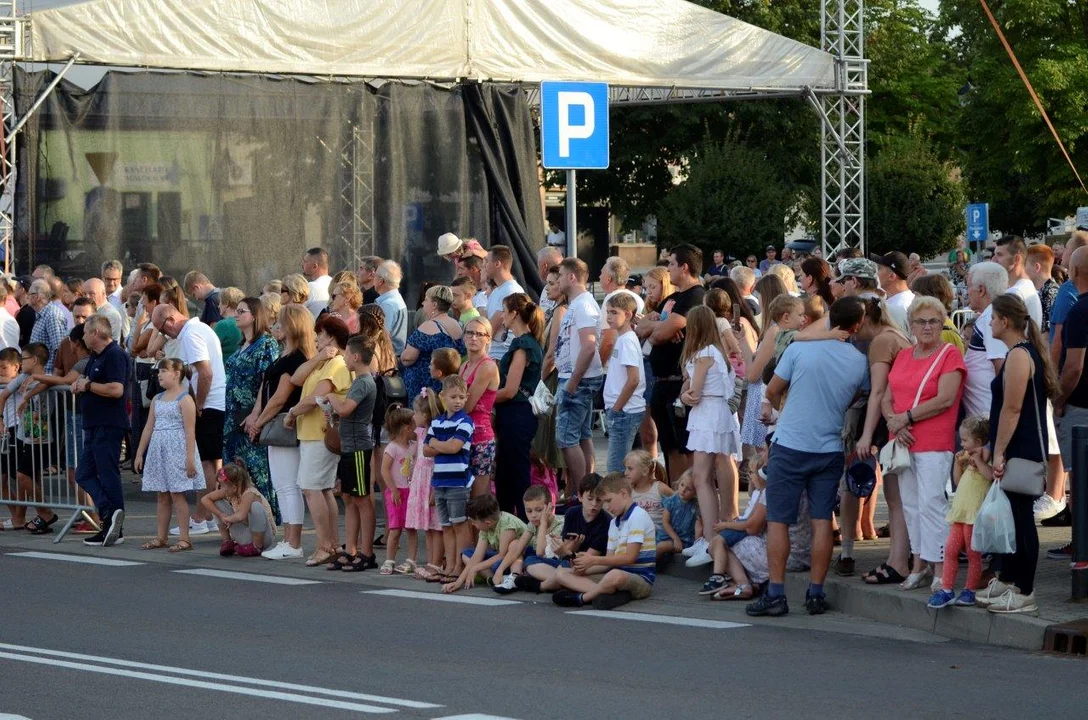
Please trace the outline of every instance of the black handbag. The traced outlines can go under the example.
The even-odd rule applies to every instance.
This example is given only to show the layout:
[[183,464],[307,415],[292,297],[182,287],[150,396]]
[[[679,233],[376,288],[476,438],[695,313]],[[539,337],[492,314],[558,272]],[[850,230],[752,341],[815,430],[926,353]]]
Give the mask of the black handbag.
[[297,431],[295,427],[288,428],[284,426],[284,419],[287,415],[286,411],[277,415],[269,422],[262,427],[258,440],[259,445],[267,447],[297,447],[299,443],[297,436]]
[[380,378],[386,406],[387,407],[393,404],[397,404],[403,406],[408,406],[408,400],[406,388],[403,378],[394,371],[390,371],[389,373],[381,374]]

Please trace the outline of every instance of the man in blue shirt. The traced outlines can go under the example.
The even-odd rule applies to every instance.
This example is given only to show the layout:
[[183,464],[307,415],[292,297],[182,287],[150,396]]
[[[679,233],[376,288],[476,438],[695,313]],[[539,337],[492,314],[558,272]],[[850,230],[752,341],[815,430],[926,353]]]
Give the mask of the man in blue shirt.
[[[842,434],[846,410],[869,383],[867,357],[848,343],[836,340],[791,343],[782,356],[766,389],[768,401],[774,406],[781,406],[784,394],[789,390],[770,448],[766,492],[767,516],[767,553],[770,579],[767,594],[747,606],[747,614],[779,616],[789,612],[784,592],[785,569],[790,550],[789,527],[797,522],[802,493],[807,493],[812,524],[813,542],[809,589],[806,593],[806,608],[810,614],[821,614],[828,608],[823,588],[833,549],[832,514],[845,461]],[[832,305],[829,314],[830,328],[844,330],[852,336],[861,324],[865,310],[865,302],[855,297],[843,297]]]
[[386,260],[378,266],[374,282],[374,288],[379,294],[376,302],[382,309],[385,315],[385,327],[390,336],[394,351],[399,356],[404,350],[408,333],[408,311],[404,300],[399,291],[399,286],[402,279],[402,272],[399,264],[391,260]]
[[84,540],[84,544],[90,546],[110,546],[123,541],[124,502],[120,469],[121,443],[130,424],[125,406],[125,384],[128,377],[128,359],[126,354],[112,338],[112,330],[107,317],[96,315],[88,319],[84,327],[84,341],[91,353],[84,375],[72,383],[72,392],[78,395],[83,422],[84,441],[79,453],[76,481],[93,499],[102,520],[102,527],[99,533]]

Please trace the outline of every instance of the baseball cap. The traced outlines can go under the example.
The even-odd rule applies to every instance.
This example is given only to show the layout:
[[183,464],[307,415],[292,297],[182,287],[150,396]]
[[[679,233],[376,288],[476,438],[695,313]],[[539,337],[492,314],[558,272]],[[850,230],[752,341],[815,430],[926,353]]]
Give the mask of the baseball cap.
[[33,276],[26,275],[16,277],[18,284],[22,286],[25,292],[26,290],[28,293],[34,280]]
[[773,245],[770,245],[766,246],[765,251],[775,251],[778,249]]
[[875,469],[877,460],[871,456],[867,461],[854,456],[846,472],[846,483],[850,492],[860,498],[870,497],[875,489],[876,479]]
[[638,274],[633,274],[628,277],[626,283],[626,287],[629,289],[642,285],[643,281],[642,275]]
[[850,277],[873,280],[877,280],[877,267],[873,262],[862,258],[852,258],[842,262],[840,273],[840,279],[844,279]]
[[906,280],[910,272],[909,258],[903,252],[894,251],[883,255],[875,254],[870,254],[869,259],[876,264],[889,268],[901,279]]
[[438,238],[438,256],[445,256],[457,251],[462,245],[461,239],[453,233],[445,233]]

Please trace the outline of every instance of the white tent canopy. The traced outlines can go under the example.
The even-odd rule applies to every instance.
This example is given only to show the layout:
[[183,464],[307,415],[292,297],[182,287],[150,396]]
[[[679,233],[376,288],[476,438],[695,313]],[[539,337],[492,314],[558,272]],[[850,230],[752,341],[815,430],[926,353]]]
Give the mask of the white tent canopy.
[[31,13],[23,60],[62,63],[78,53],[80,63],[187,70],[379,78],[411,78],[437,81],[472,80],[534,84],[544,80],[605,81],[617,87],[682,88],[736,91],[836,91],[836,64],[833,55],[682,0],[316,0],[93,0],[75,5]]

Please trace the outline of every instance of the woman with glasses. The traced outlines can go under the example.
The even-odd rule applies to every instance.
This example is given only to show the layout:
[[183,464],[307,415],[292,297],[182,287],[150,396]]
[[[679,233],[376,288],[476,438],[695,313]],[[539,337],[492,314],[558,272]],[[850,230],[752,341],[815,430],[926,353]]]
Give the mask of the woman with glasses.
[[882,402],[882,410],[890,434],[909,449],[910,465],[899,474],[899,487],[911,550],[914,555],[914,565],[901,587],[907,590],[933,585],[932,591],[939,590],[939,580],[943,567],[944,542],[948,535],[946,483],[951,474],[958,415],[966,371],[963,358],[955,347],[941,339],[946,314],[944,305],[935,298],[917,296],[910,306],[908,316],[916,344],[899,352],[888,376],[888,387]]
[[495,437],[491,419],[492,410],[499,385],[499,372],[497,363],[489,355],[492,332],[491,324],[487,318],[480,316],[467,321],[464,332],[464,340],[467,356],[459,371],[468,386],[468,399],[463,411],[469,414],[474,424],[470,464],[475,479],[472,486],[472,497],[490,492],[491,479],[494,474],[495,454]]
[[359,332],[357,313],[362,304],[362,294],[353,280],[336,283],[331,287],[329,311],[344,321],[352,335]]

